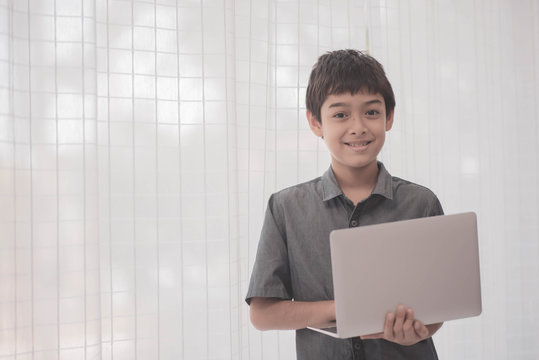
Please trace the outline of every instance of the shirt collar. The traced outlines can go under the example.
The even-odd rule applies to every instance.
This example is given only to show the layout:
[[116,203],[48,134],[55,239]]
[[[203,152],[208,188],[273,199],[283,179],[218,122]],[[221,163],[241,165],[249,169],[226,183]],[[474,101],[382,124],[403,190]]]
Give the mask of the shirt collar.
[[[331,166],[321,177],[322,189],[322,195],[323,201],[327,201],[339,196],[344,195],[337,181]],[[379,162],[378,163],[379,172],[377,182],[371,195],[377,194],[385,197],[391,200],[393,199],[392,177],[384,167],[383,163]]]

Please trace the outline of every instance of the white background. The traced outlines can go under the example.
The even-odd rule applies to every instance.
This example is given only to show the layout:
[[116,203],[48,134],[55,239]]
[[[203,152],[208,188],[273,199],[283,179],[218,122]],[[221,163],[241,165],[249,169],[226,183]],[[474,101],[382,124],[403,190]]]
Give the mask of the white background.
[[539,355],[539,156],[539,2],[534,0],[381,1],[250,1],[0,0],[0,359],[294,359],[294,332],[258,332],[249,325],[245,295],[267,198],[274,191],[320,175],[330,164],[324,144],[310,133],[304,114],[304,97],[309,71],[318,56],[330,49],[351,48],[367,50],[383,63],[397,96],[395,123],[380,158],[392,174],[429,186],[441,199],[446,213],[476,210],[479,220],[483,313],[480,317],[446,323],[435,337],[440,359],[536,359]]

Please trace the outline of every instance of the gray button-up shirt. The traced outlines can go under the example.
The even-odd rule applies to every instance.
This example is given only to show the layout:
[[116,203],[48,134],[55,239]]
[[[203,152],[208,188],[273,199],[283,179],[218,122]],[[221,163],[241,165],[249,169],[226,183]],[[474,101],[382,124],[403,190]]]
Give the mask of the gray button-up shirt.
[[[389,175],[382,163],[378,163],[379,173],[376,185],[371,195],[356,206],[343,194],[331,168],[317,179],[285,189],[272,195],[269,200],[246,300],[249,304],[251,297],[270,297],[301,301],[333,300],[333,289],[330,259],[329,234],[333,230],[444,214],[437,198],[428,188]],[[432,340],[428,339],[412,346],[402,346],[383,340],[337,339],[306,329],[296,331],[296,342],[297,358],[301,360],[330,359],[438,359]]]

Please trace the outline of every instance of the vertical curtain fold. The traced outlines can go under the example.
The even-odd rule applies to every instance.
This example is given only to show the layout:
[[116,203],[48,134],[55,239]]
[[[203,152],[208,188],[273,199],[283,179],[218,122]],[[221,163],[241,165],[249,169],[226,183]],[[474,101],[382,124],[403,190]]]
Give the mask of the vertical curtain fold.
[[2,330],[0,355],[33,358],[36,353],[46,357],[63,356],[98,356],[101,347],[100,270],[98,209],[97,144],[96,140],[95,19],[92,5],[88,3],[61,7],[54,3],[16,2],[9,1],[2,4],[2,102],[2,146],[5,150],[1,159],[3,179],[9,180],[2,187],[5,215],[2,219],[2,264]]

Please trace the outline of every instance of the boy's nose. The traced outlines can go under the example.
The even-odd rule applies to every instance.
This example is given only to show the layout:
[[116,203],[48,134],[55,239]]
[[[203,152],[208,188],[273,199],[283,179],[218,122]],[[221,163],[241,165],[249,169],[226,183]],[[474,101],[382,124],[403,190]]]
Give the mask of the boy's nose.
[[364,134],[368,131],[367,130],[363,121],[361,118],[362,117],[355,117],[352,121],[351,134],[354,135],[359,135]]

